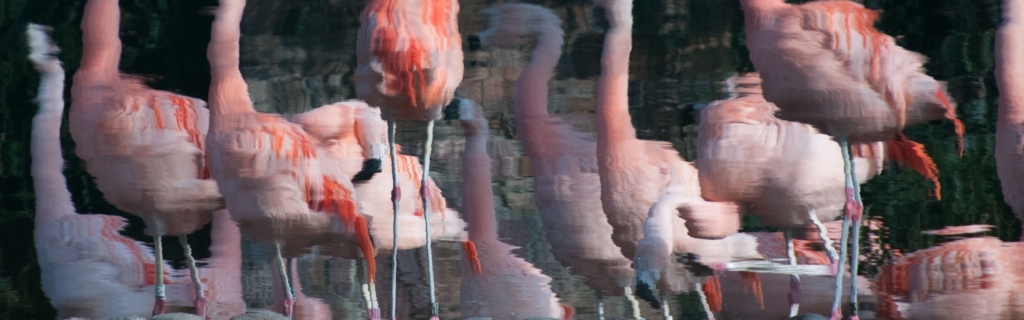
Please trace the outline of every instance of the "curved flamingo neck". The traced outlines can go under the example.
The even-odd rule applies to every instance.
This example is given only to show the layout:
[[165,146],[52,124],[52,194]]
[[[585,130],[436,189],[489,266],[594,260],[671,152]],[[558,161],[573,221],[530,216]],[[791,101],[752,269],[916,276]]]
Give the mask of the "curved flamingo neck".
[[211,125],[219,122],[221,114],[230,113],[251,113],[255,112],[248,92],[248,88],[239,69],[240,45],[240,23],[246,2],[245,0],[221,0],[213,25],[210,43],[208,47],[207,56],[211,66],[211,82],[209,102],[211,117]]
[[[532,51],[529,63],[525,66],[516,82],[516,97],[515,104],[517,116],[525,118],[529,118],[548,115],[548,82],[553,78],[554,70],[557,65],[563,43],[562,30],[552,30],[546,28],[537,32],[536,45]],[[529,125],[531,121],[519,121],[524,125]]]

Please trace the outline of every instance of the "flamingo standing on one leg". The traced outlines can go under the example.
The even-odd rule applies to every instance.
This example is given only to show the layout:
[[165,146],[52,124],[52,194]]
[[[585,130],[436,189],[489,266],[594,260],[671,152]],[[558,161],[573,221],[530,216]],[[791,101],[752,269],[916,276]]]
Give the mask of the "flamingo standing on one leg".
[[995,43],[996,66],[995,72],[999,93],[998,119],[996,125],[995,156],[998,175],[1001,183],[1004,198],[1019,219],[1024,220],[1024,151],[1021,147],[1024,142],[1024,92],[1021,88],[1024,84],[1024,79],[1020,79],[1024,72],[1024,60],[1021,56],[1024,52],[1024,5],[1018,1],[1004,0],[1002,9],[1003,21],[996,34]]
[[[240,23],[246,0],[222,0],[213,25],[212,37],[208,50],[212,79],[210,90],[211,119],[208,139],[211,175],[218,181],[233,219],[239,222],[242,232],[255,239],[275,243],[277,247],[277,261],[287,296],[284,312],[290,314],[293,300],[280,248],[284,245],[355,243],[358,247],[358,253],[367,263],[370,301],[374,302],[375,251],[366,219],[359,211],[348,176],[341,169],[338,159],[332,159],[329,152],[321,148],[317,138],[303,130],[301,126],[276,115],[259,113],[254,110],[238,65],[239,57]],[[368,317],[379,319],[379,309],[371,302]]]
[[[205,311],[205,298],[185,236],[209,223],[211,211],[224,207],[223,199],[215,182],[206,178],[204,140],[208,125],[208,112],[202,100],[147,88],[139,80],[120,74],[118,70],[121,48],[118,32],[120,13],[117,0],[90,0],[86,5],[82,21],[83,39],[83,54],[80,67],[74,77],[70,118],[70,131],[77,145],[76,152],[86,163],[87,171],[95,177],[97,187],[108,201],[119,209],[141,217],[145,220],[148,233],[153,236],[157,260],[162,260],[162,235],[178,235],[184,248],[195,288],[196,314],[203,315]],[[165,297],[162,264],[157,264],[155,316],[164,312]]]
[[[896,45],[895,40],[872,27],[879,14],[851,1],[820,1],[791,6],[782,0],[740,0],[745,17],[747,41],[751,59],[764,81],[763,88],[765,100],[778,105],[780,119],[807,123],[837,139],[844,155],[847,192],[844,221],[853,223],[851,257],[858,257],[859,223],[863,210],[849,144],[892,140],[888,152],[896,161],[908,163],[935,183],[935,197],[941,196],[935,165],[925,153],[923,146],[904,137],[900,131],[907,125],[938,119],[952,119],[959,139],[958,150],[962,153],[963,125],[956,119],[955,108],[946,94],[944,85],[926,74],[923,69],[924,57]],[[856,285],[851,283],[852,317],[856,318]],[[842,237],[840,263],[845,257],[847,237]],[[841,317],[837,299],[832,318]],[[852,259],[852,273],[857,273],[857,263]],[[842,267],[836,278],[841,285]],[[843,228],[843,235],[849,234],[848,228]]]
[[[135,240],[119,235],[128,222],[122,217],[100,214],[77,214],[63,172],[64,161],[61,149],[60,130],[64,107],[64,71],[56,55],[59,51],[49,40],[44,26],[30,24],[27,31],[31,53],[29,57],[41,75],[38,101],[39,110],[33,121],[31,148],[32,162],[31,169],[36,201],[34,241],[41,271],[41,288],[57,311],[60,319],[79,317],[99,319],[146,316],[153,311],[147,306],[154,305],[155,299],[150,290],[154,285],[152,273],[158,263],[149,248]],[[174,294],[170,303],[174,306],[184,306],[193,302],[174,299],[188,296],[184,294]],[[172,291],[184,289],[189,283],[170,283]],[[160,260],[161,268],[168,267]]]
[[[356,92],[358,97],[367,101],[369,105],[382,108],[382,118],[388,121],[393,180],[392,198],[395,215],[399,212],[398,205],[401,194],[396,171],[395,120],[410,120],[427,121],[427,135],[423,160],[424,169],[420,191],[424,208],[429,208],[428,184],[434,121],[440,119],[442,110],[454,97],[454,91],[463,78],[463,56],[457,22],[459,7],[457,0],[373,0],[368,3],[361,15],[357,46]],[[430,222],[427,218],[425,227],[430,309],[430,318],[436,318],[438,314],[434,285]],[[391,317],[394,319],[397,264],[395,260],[392,264],[392,276]],[[393,250],[392,259],[397,260],[397,250]],[[397,216],[393,227],[397,229]]]
[[465,273],[462,284],[461,307],[463,317],[478,317],[499,318],[513,316],[517,318],[534,317],[568,319],[572,317],[571,307],[562,307],[550,287],[551,278],[543,274],[530,263],[516,256],[510,251],[516,248],[498,240],[498,223],[496,219],[491,184],[491,159],[487,152],[489,128],[481,108],[469,99],[456,99],[458,109],[445,112],[451,114],[457,112],[466,136],[466,141],[463,157],[463,212],[469,224],[469,237],[475,243],[480,263],[476,265],[469,263],[463,265],[472,271]]

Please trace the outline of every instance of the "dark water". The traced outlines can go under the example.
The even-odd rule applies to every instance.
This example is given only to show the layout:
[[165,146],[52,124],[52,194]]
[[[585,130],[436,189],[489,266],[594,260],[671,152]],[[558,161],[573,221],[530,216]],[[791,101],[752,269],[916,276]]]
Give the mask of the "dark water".
[[[939,168],[943,201],[928,196],[931,184],[912,171],[891,166],[863,187],[866,217],[882,227],[865,229],[861,247],[877,247],[862,254],[860,274],[865,280],[887,275],[885,264],[925,267],[925,263],[896,259],[953,240],[948,237],[925,235],[922,231],[967,224],[995,225],[986,235],[1005,241],[1017,241],[1021,226],[1003,201],[992,155],[997,92],[993,76],[992,38],[999,19],[998,0],[868,0],[864,5],[884,12],[877,28],[897,38],[900,45],[929,57],[928,74],[949,83],[950,94],[958,103],[958,115],[966,126],[964,155],[957,157],[951,124],[937,121],[907,128],[907,137],[924,144]],[[685,159],[695,160],[698,113],[694,108],[725,97],[720,82],[735,72],[752,70],[744,44],[743,19],[738,2],[715,0],[637,0],[634,4],[633,50],[630,67],[630,110],[639,138],[671,142]],[[29,139],[39,77],[26,58],[24,26],[29,22],[51,25],[68,76],[67,91],[81,54],[82,0],[2,0],[0,8],[0,156],[0,295],[0,319],[52,319],[57,315],[40,286],[40,271],[32,242],[35,200],[30,175]],[[242,70],[258,110],[292,114],[354,96],[355,36],[362,1],[330,0],[283,1],[249,0],[243,21]],[[512,100],[513,82],[528,55],[524,50],[466,51],[466,76],[460,89],[482,104],[491,123],[491,154],[495,168],[493,180],[501,240],[521,248],[514,252],[552,278],[551,287],[563,303],[575,308],[577,318],[595,318],[597,298],[579,276],[553,259],[534,203],[528,163],[516,138]],[[205,13],[217,1],[122,0],[122,71],[147,76],[152,87],[205,99],[210,79],[205,55],[212,17]],[[954,308],[960,313],[937,313],[932,316],[906,311],[904,317],[967,319],[1017,319],[1011,290],[985,282],[1014,282],[1016,278],[970,277],[973,260],[926,264],[941,271],[916,273],[915,283],[927,282],[928,293],[891,290],[862,298],[863,310],[874,311],[900,304],[904,310]],[[582,131],[593,131],[594,96],[606,21],[588,0],[527,1],[552,8],[564,20],[565,43],[549,96],[551,113],[560,114]],[[310,256],[299,260],[298,271],[305,295],[323,300],[337,319],[364,317],[355,261]],[[122,234],[149,244],[142,221],[107,204],[73,152],[74,143],[66,131],[62,135],[68,185],[78,212],[114,214],[128,218],[131,224]],[[451,122],[437,126],[433,175],[452,208],[460,208],[462,131]],[[250,309],[273,307],[271,249],[254,242],[244,242],[243,282],[245,303]],[[457,244],[435,245],[439,300],[442,318],[460,318],[461,253]],[[418,318],[426,317],[424,250],[402,251],[400,315]],[[753,319],[729,310],[750,309],[754,303],[736,274],[721,278],[725,312],[718,318]],[[788,277],[764,274],[761,278],[768,314],[785,316]],[[494,3],[463,0],[459,27],[464,36],[484,30],[487,19],[480,12]],[[668,300],[677,319],[705,319],[698,294],[686,292]],[[398,140],[407,154],[422,154],[423,124],[401,123]],[[196,259],[209,259],[210,227],[189,237]],[[804,280],[805,303],[831,291],[831,279]],[[628,305],[620,296],[603,298],[605,318],[625,318]],[[177,268],[184,267],[185,256],[176,241],[165,240],[165,257]],[[1013,251],[980,246],[960,251],[970,258],[982,252],[1012,256]],[[748,220],[743,231],[774,231]],[[646,318],[659,318],[661,313],[641,303]],[[971,299],[1005,302],[978,306]],[[1006,308],[999,312],[980,312],[984,308]],[[382,274],[389,260],[381,258]]]

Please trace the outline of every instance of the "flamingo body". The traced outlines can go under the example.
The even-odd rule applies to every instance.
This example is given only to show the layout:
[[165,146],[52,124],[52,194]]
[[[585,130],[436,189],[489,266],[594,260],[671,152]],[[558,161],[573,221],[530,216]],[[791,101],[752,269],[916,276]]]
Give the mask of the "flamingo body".
[[953,120],[962,145],[963,125],[956,119],[955,108],[946,93],[944,84],[925,74],[923,66],[926,57],[898,46],[893,38],[873,28],[879,13],[852,1],[818,1],[797,5],[789,5],[780,0],[742,0],[750,57],[764,80],[764,98],[780,107],[778,118],[810,124],[821,131],[836,135],[843,135],[850,143],[888,141],[901,132],[905,126],[937,119]]
[[456,0],[375,0],[369,2],[360,17],[361,26],[358,33],[357,48],[356,92],[359,97],[371,105],[382,108],[384,119],[435,120],[440,119],[442,109],[453,99],[455,89],[463,78],[463,57],[461,40],[456,19],[460,7]]
[[[774,114],[777,108],[761,96],[761,81],[756,73],[731,78],[726,82],[732,98],[715,102],[701,111],[702,118],[699,128],[697,167],[699,171],[702,196],[711,201],[735,201],[744,205],[748,213],[758,216],[762,225],[782,227],[799,227],[811,225],[807,213],[813,210],[821,221],[831,221],[842,215],[845,193],[840,146],[828,136],[805,124],[777,119]],[[865,154],[875,156],[874,160],[857,156],[857,168],[867,168],[858,171],[858,183],[862,183],[882,170],[881,143],[866,144]]]
[[120,210],[142,217],[146,221],[150,235],[184,235],[197,230],[210,221],[210,211],[223,207],[223,200],[214,181],[205,179],[204,144],[209,115],[205,101],[149,88],[138,79],[120,74],[117,69],[121,46],[117,33],[119,14],[117,1],[93,0],[87,3],[82,25],[85,43],[81,67],[74,76],[70,117],[70,131],[76,143],[76,152],[86,163],[87,171],[95,177],[97,187],[108,201]]

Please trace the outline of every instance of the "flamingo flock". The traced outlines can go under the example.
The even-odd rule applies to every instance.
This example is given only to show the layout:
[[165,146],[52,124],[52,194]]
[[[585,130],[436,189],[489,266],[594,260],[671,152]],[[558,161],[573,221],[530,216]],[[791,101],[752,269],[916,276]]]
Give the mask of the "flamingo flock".
[[[449,243],[463,252],[458,312],[465,318],[523,319],[536,317],[572,320],[578,310],[555,284],[549,271],[504,240],[495,204],[488,144],[493,126],[483,106],[465,97],[464,56],[457,0],[368,0],[360,15],[352,76],[356,97],[287,116],[256,111],[240,67],[242,28],[246,0],[219,0],[207,50],[211,79],[207,101],[147,87],[140,77],[121,73],[120,7],[117,0],[88,0],[81,20],[83,54],[71,88],[69,127],[76,151],[108,203],[143,220],[153,248],[119,234],[128,222],[115,216],[76,213],[61,168],[60,130],[63,113],[64,71],[46,26],[28,25],[29,59],[42,76],[32,138],[32,174],[37,199],[35,233],[43,289],[62,319],[132,317],[222,319],[272,318],[331,319],[331,306],[303,290],[297,258],[310,254],[355,260],[356,314],[371,320],[407,318],[407,303],[400,299],[399,250],[425,249],[426,317],[438,320],[445,310],[436,293],[449,279],[435,279],[434,242]],[[950,120],[962,155],[964,130],[945,84],[926,73],[924,56],[900,47],[895,38],[874,28],[879,13],[850,0],[819,0],[796,5],[780,0],[741,0],[749,58],[757,70],[722,79],[728,97],[701,108],[696,160],[687,162],[668,142],[639,139],[629,111],[630,57],[633,46],[633,0],[593,0],[607,20],[594,95],[592,133],[549,111],[549,96],[565,40],[560,16],[545,6],[522,3],[497,4],[485,10],[486,28],[467,37],[468,49],[498,52],[532,46],[513,88],[515,135],[528,159],[535,207],[553,258],[595,293],[597,317],[604,319],[604,296],[625,298],[623,317],[642,319],[641,299],[672,320],[671,295],[695,293],[706,317],[801,317],[861,318],[858,295],[868,296],[859,269],[863,209],[859,186],[882,172],[888,160],[909,168],[932,183],[935,200],[943,196],[937,167],[922,145],[902,134],[905,127],[934,120]],[[879,274],[877,317],[947,318],[930,298],[984,300],[984,292],[1012,295],[1008,282],[1016,278],[1015,247],[991,238],[971,238],[897,258]],[[996,76],[1000,90],[995,159],[1006,202],[1022,220],[1024,97],[1017,97],[1024,66],[1024,3],[1003,0],[1003,22],[995,36]],[[461,208],[454,210],[430,172],[435,121],[457,120],[463,133]],[[243,300],[242,238],[273,249],[275,312],[249,308]],[[422,158],[403,154],[396,137],[397,122],[427,122]],[[929,266],[955,263],[969,267],[943,285],[914,282]],[[188,273],[173,269],[164,259],[162,236],[177,236],[185,252]],[[186,237],[212,223],[211,258],[197,262]],[[745,215],[783,232],[743,232]],[[390,257],[390,274],[378,273],[378,262]],[[377,279],[390,279],[390,290],[378,287]],[[378,288],[390,293],[389,300],[378,301]]]

